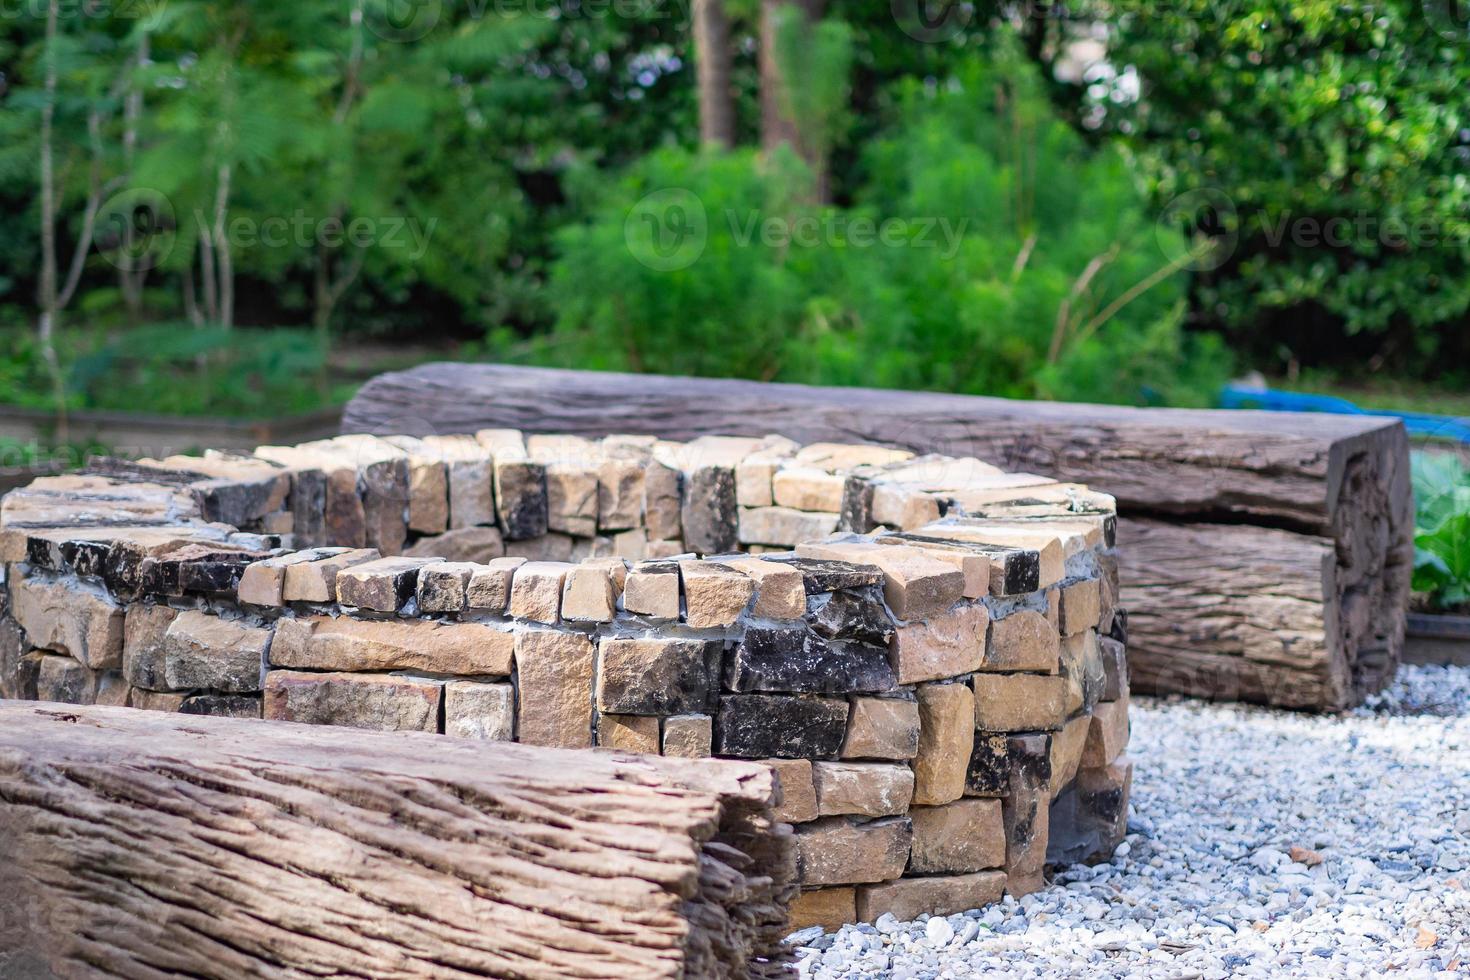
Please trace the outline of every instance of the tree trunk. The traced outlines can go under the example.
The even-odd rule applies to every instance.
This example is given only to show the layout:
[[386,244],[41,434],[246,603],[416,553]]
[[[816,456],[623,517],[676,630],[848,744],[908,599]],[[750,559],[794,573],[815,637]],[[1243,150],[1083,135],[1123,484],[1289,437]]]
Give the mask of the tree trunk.
[[761,0],[759,63],[762,147],[768,154],[784,144],[790,145],[807,164],[813,175],[817,202],[826,201],[828,196],[827,163],[818,142],[801,131],[800,124],[790,113],[785,70],[780,62],[778,39],[778,21],[781,8],[790,6],[797,11],[808,29],[821,18],[826,0]]
[[791,830],[772,819],[773,776],[759,765],[547,749],[422,735],[176,715],[138,709],[0,703],[0,880],[11,915],[0,916],[0,946],[23,972],[63,976],[321,977],[762,977],[788,975],[781,944],[795,871]]
[[[1203,658],[1228,658],[1244,675],[1280,673],[1282,683],[1243,681],[1234,689],[1221,685],[1213,695],[1333,710],[1356,702],[1391,679],[1402,650],[1413,553],[1407,434],[1397,419],[1272,412],[1151,409],[1010,400],[972,396],[474,365],[435,364],[380,376],[363,387],[344,412],[343,431],[371,431],[402,418],[434,419],[438,432],[470,432],[491,426],[595,436],[624,431],[684,440],[707,434],[756,435],[779,433],[802,443],[865,441],[986,460],[1003,468],[1088,484],[1118,498],[1123,603],[1143,631],[1135,669],[1156,689],[1165,690],[1183,649]],[[1260,636],[1281,630],[1291,637],[1281,656],[1265,654]]]
[[701,143],[723,150],[733,149],[736,140],[734,99],[731,87],[731,69],[732,57],[729,22],[721,0],[694,0],[692,11],[698,81]]

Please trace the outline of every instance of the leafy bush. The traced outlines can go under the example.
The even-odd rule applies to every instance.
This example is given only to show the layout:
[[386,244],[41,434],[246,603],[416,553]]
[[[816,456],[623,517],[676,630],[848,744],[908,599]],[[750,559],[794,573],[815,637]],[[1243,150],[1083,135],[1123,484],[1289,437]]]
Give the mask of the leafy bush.
[[[864,181],[850,208],[812,206],[809,177],[790,156],[764,162],[753,154],[703,155],[668,149],[640,162],[589,208],[593,218],[562,233],[550,293],[560,317],[554,338],[522,350],[521,356],[592,367],[1109,401],[1208,400],[1229,365],[1214,340],[1182,333],[1184,279],[1170,258],[1188,253],[1184,240],[1159,234],[1117,153],[1090,151],[1050,110],[1027,66],[1002,48],[993,67],[971,62],[945,86],[904,85],[896,94],[896,124],[862,158]],[[510,350],[502,336],[496,354]]]
[[[1158,205],[1198,188],[1216,188],[1233,201],[1240,239],[1229,264],[1199,279],[1198,308],[1205,317],[1235,328],[1233,336],[1262,354],[1341,364],[1391,358],[1401,366],[1443,369],[1431,356],[1446,347],[1463,352],[1470,288],[1470,122],[1465,95],[1470,86],[1470,49],[1453,4],[1433,0],[1207,0],[1110,0],[1091,6],[1090,15],[1109,23],[1108,62],[1087,82],[1091,122],[1131,141]],[[1329,342],[1344,335],[1357,337],[1351,344]]]
[[1414,591],[1427,594],[1430,603],[1441,610],[1470,605],[1470,470],[1459,456],[1448,453],[1415,452],[1412,457],[1412,475],[1416,504],[1415,538],[1416,554],[1413,582]]

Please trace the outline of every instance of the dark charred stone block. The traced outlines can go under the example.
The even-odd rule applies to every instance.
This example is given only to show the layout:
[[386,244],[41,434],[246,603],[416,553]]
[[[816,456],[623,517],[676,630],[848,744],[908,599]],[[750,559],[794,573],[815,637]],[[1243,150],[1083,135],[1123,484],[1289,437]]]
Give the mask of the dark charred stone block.
[[20,700],[37,700],[37,681],[42,654],[30,648],[23,630],[16,621],[4,615],[0,620],[0,698]]
[[724,641],[650,637],[646,638],[607,638],[599,644],[600,662],[598,680],[597,703],[599,710],[615,714],[660,715],[709,712],[714,708]]
[[997,547],[953,540],[939,535],[901,532],[893,536],[902,540],[941,545],[951,549],[967,551],[988,556],[993,566],[1000,568],[1004,595],[1015,595],[1033,592],[1039,588],[1040,576],[1040,555],[1036,550]]
[[187,545],[164,554],[144,558],[141,565],[141,590],[151,594],[179,596],[189,593],[221,593],[234,591],[245,568],[250,563],[270,557],[268,552],[245,551],[215,548],[207,545]]
[[1112,623],[1107,632],[1107,637],[1121,644],[1126,647],[1128,635],[1128,617],[1125,609],[1120,608],[1114,610]]
[[548,532],[548,503],[544,465],[527,461],[497,460],[494,465],[494,477],[497,517],[506,540],[523,540],[539,537]]
[[1108,860],[1126,833],[1127,815],[1131,766],[1124,764],[1080,772],[1076,781],[1061,793],[1051,804],[1049,818],[1049,836],[1046,859],[1051,864],[1095,863]]
[[101,542],[75,540],[63,542],[61,548],[64,562],[80,576],[101,577],[105,566],[108,553],[108,544]]
[[998,797],[1005,795],[1008,789],[1010,764],[1007,746],[1009,736],[1003,733],[977,732],[971,758],[967,768],[965,794],[973,796]]
[[719,466],[703,466],[688,474],[681,509],[681,519],[685,544],[692,552],[707,555],[738,550],[738,512],[734,468]]
[[871,481],[855,476],[848,476],[845,480],[839,515],[838,530],[867,534],[876,526],[872,516],[874,489]]
[[306,469],[293,472],[291,490],[288,497],[288,506],[293,516],[293,537],[295,545],[302,548],[323,546],[327,543],[326,520],[326,504],[327,488],[325,475],[321,470]]
[[840,750],[846,730],[848,706],[844,699],[754,694],[721,696],[715,726],[715,754],[738,758],[800,758],[823,759],[835,757]]
[[119,539],[110,544],[102,573],[104,583],[114,596],[125,601],[136,598],[142,589],[144,561],[149,557],[145,547],[129,540]]
[[65,564],[64,555],[59,543],[41,537],[28,537],[26,543],[26,561],[34,567],[47,570],[58,571],[64,570]]
[[272,502],[279,500],[282,476],[274,475],[261,479],[239,480],[214,479],[198,489],[201,511],[207,521],[221,522],[240,528],[272,511]]
[[1103,671],[1103,682],[1100,701],[1116,701],[1128,691],[1128,673],[1125,644],[1111,637],[1101,637],[1098,642]]
[[180,713],[232,718],[262,718],[262,698],[247,695],[206,693],[193,695],[184,699],[179,709]]
[[883,572],[875,566],[863,565],[832,559],[819,559],[766,555],[763,559],[784,562],[802,571],[807,596],[845,589],[857,589],[882,584],[884,580]]
[[1051,735],[1046,733],[1011,734],[1007,738],[1007,755],[1009,766],[1009,778],[1013,786],[1019,783],[1042,786],[1049,785],[1052,776],[1051,763]]
[[894,690],[896,681],[885,647],[846,640],[827,639],[801,627],[752,627],[747,628],[741,641],[732,649],[725,674],[726,688],[739,692],[878,693]]
[[896,628],[888,614],[879,592],[875,587],[861,590],[846,590],[809,596],[806,620],[817,634],[827,638],[841,638],[885,646]]
[[359,481],[363,504],[367,546],[377,548],[385,555],[395,555],[401,553],[407,537],[407,522],[406,511],[409,495],[409,475],[407,459],[402,458],[374,461],[361,469]]

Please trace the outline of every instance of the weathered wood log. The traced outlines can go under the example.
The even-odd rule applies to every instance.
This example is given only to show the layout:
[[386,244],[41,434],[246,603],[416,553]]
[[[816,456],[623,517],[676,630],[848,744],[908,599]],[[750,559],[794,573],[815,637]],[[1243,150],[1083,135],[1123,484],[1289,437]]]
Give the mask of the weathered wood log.
[[10,975],[111,976],[631,977],[769,977],[789,974],[780,943],[796,870],[789,828],[772,821],[770,771],[757,765],[544,749],[514,744],[102,708],[0,702],[0,953]]
[[[1019,401],[956,395],[477,365],[434,364],[378,376],[363,387],[344,412],[344,431],[460,432],[491,426],[597,435],[626,431],[682,440],[708,434],[762,435],[773,431],[800,441],[867,441],[985,460],[999,466],[1087,484],[1115,495],[1122,515],[1185,523],[1197,549],[1190,553],[1171,549],[1164,575],[1195,583],[1203,598],[1213,575],[1219,602],[1230,604],[1242,526],[1286,532],[1306,538],[1260,537],[1298,556],[1326,546],[1332,566],[1316,576],[1320,621],[1318,654],[1298,670],[1317,677],[1315,685],[1244,682],[1234,690],[1214,684],[1215,695],[1330,710],[1356,702],[1391,677],[1400,656],[1412,561],[1412,511],[1406,431],[1397,420],[1372,417],[1237,411],[1177,410]],[[1249,665],[1240,629],[1269,632],[1279,628],[1260,598],[1194,634],[1193,656],[1230,659],[1243,674],[1268,676],[1274,667]],[[1151,642],[1137,654],[1139,673],[1164,685],[1181,645]],[[1153,607],[1156,593],[1134,589],[1125,577],[1123,601],[1130,611],[1163,623],[1182,618],[1167,606]]]

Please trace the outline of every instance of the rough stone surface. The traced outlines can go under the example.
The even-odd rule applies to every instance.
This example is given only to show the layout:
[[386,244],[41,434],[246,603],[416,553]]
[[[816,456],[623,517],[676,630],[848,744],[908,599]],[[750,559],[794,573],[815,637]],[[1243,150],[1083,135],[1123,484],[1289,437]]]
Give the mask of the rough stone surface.
[[461,612],[466,606],[466,589],[477,566],[469,562],[441,562],[424,566],[419,570],[416,591],[417,606],[420,612]]
[[1007,748],[1008,736],[1003,733],[979,731],[975,733],[974,747],[966,772],[965,794],[970,796],[993,797],[1003,796],[1008,789],[1010,762]]
[[185,697],[177,709],[180,713],[232,718],[263,718],[263,699],[259,696],[236,694],[197,694]]
[[1059,665],[1060,648],[1057,631],[1042,614],[1031,610],[1021,610],[991,622],[990,643],[981,670],[992,671],[1034,671],[1056,673]]
[[739,516],[738,539],[741,544],[790,546],[799,542],[822,538],[836,530],[838,522],[837,514],[797,510],[787,507],[741,508]]
[[975,718],[976,727],[981,730],[999,732],[1055,730],[1061,727],[1066,715],[1067,680],[1060,676],[1017,674],[976,674],[973,679],[976,709]]
[[734,624],[749,603],[754,593],[755,584],[751,578],[731,567],[717,563],[701,561],[680,561],[679,566],[684,593],[686,622],[693,628],[725,627]]
[[1007,874],[1023,879],[1040,872],[1043,866],[1048,842],[1051,767],[1050,762],[1051,736],[1043,734],[1028,734],[1010,737],[1007,748],[1010,765],[1008,792],[1001,802],[1007,849],[1005,868]]
[[826,693],[885,692],[895,688],[894,676],[884,647],[844,640],[828,640],[802,627],[782,627],[748,626],[729,656],[725,673],[726,688],[739,692],[753,691]]
[[644,469],[641,460],[614,457],[603,461],[597,472],[597,528],[602,531],[621,530],[642,526],[645,489]]
[[914,804],[939,805],[959,799],[965,789],[966,773],[975,737],[973,695],[965,684],[922,684],[917,689],[920,724],[919,750],[913,764],[915,775]]
[[40,658],[36,685],[38,700],[83,705],[95,704],[99,672],[91,670],[72,657],[58,654],[46,654]]
[[891,652],[900,684],[909,684],[967,674],[979,668],[984,661],[989,614],[983,605],[976,603],[960,605],[927,621],[898,627],[891,640]]
[[592,642],[580,634],[538,630],[521,630],[516,633],[515,658],[518,674],[518,697],[519,741],[536,745],[576,748],[592,746],[592,706],[595,651]]
[[497,519],[506,541],[524,540],[544,535],[548,529],[547,489],[545,467],[540,464],[521,459],[502,460],[497,453],[493,468]]
[[246,567],[242,573],[236,589],[237,598],[244,603],[278,608],[284,601],[284,589],[287,569],[291,566],[344,553],[348,550],[334,548],[297,551],[255,562]]
[[824,512],[835,515],[841,510],[845,477],[814,467],[789,466],[779,470],[774,475],[772,482],[773,501],[777,506],[797,511]]
[[920,874],[960,874],[1001,867],[1005,862],[1006,844],[1000,801],[995,799],[965,798],[940,806],[918,806],[909,811],[914,833],[909,871]]
[[500,531],[494,527],[471,526],[451,530],[435,536],[422,538],[407,549],[404,554],[411,557],[438,557],[450,562],[469,562],[484,563],[503,556],[505,552],[505,544]]
[[655,619],[676,620],[680,614],[680,578],[677,564],[670,562],[655,562],[634,567],[629,573],[624,586],[623,605],[627,612]]
[[528,561],[514,570],[509,603],[509,615],[519,619],[526,619],[546,624],[557,623],[560,613],[561,596],[566,576],[573,566],[566,562]]
[[832,887],[802,891],[793,901],[790,908],[790,925],[793,930],[800,930],[812,927],[818,927],[828,930],[836,930],[844,924],[856,921],[856,889],[852,887]]
[[129,606],[125,616],[124,635],[123,673],[130,684],[150,690],[165,690],[169,687],[165,672],[165,635],[179,611],[163,605],[136,603]]
[[880,482],[874,486],[871,514],[872,520],[876,523],[903,530],[914,529],[935,521],[940,517],[938,502],[933,496],[907,487]]
[[1126,648],[1123,642],[1110,636],[1098,638],[1099,656],[1101,660],[1104,674],[1103,687],[1100,700],[1106,702],[1120,699],[1128,690],[1128,674],[1126,654]]
[[644,469],[644,521],[649,539],[664,540],[681,538],[683,534],[681,514],[682,500],[681,486],[683,477],[679,471],[656,461],[650,461]]
[[879,645],[887,645],[895,630],[895,625],[889,616],[877,591],[871,588],[864,590],[845,590],[812,596],[807,605],[806,620],[819,635],[830,638],[841,637]]
[[1072,635],[1097,626],[1101,619],[1101,584],[1098,578],[1087,578],[1063,585],[1060,590],[1060,627],[1062,635]]
[[682,714],[668,717],[664,720],[662,738],[662,754],[666,756],[692,758],[701,758],[710,756],[712,752],[713,724],[711,716],[703,714]]
[[845,589],[861,589],[868,586],[881,586],[885,580],[882,570],[873,565],[860,565],[849,561],[770,555],[764,559],[787,564],[801,572],[808,596]]
[[267,674],[264,699],[264,715],[266,719],[314,724],[327,724],[386,731],[437,731],[442,685],[433,681],[397,675],[337,673],[314,673],[280,670]]
[[644,754],[659,754],[660,742],[659,717],[602,713],[598,718],[598,745],[603,747]]
[[337,553],[325,558],[304,563],[289,565],[286,570],[283,586],[283,600],[289,602],[305,602],[324,603],[334,601],[336,597],[336,577],[344,569],[378,559],[380,555],[376,549],[357,548]]
[[165,678],[169,690],[204,688],[235,693],[259,691],[266,651],[270,645],[272,632],[269,628],[254,627],[194,610],[180,612],[169,626],[164,638]]
[[269,656],[271,665],[299,669],[340,670],[414,670],[438,674],[507,676],[511,673],[514,633],[489,624],[444,622],[429,620],[356,620],[346,617],[318,616],[279,620]]
[[838,762],[818,761],[813,764],[813,776],[817,799],[819,816],[833,816],[847,814],[875,817],[901,815],[907,810],[913,793],[914,773],[907,765],[872,762]]
[[682,537],[691,551],[701,554],[717,554],[734,550],[738,542],[738,509],[736,501],[734,469],[726,466],[702,466],[685,475],[685,490],[681,512]]
[[444,734],[458,737],[496,741],[510,741],[514,739],[515,695],[512,685],[504,683],[490,683],[466,680],[453,680],[444,685]]
[[1130,731],[1128,710],[1129,702],[1126,693],[1120,700],[1098,703],[1093,710],[1080,764],[1085,769],[1099,768],[1109,765],[1121,755],[1128,744]]
[[844,737],[848,710],[845,700],[815,697],[745,694],[720,697],[716,723],[715,742],[716,754],[741,758],[832,758],[838,754]]
[[721,643],[696,639],[673,638],[603,638],[599,644],[600,663],[597,690],[597,709],[608,713],[662,715],[708,711],[713,708],[718,685]]
[[[852,699],[847,734],[841,752],[843,759],[911,760],[918,754],[920,743],[920,710],[917,702],[906,698],[857,697]],[[968,723],[972,714],[972,708],[964,719]]]
[[980,908],[999,901],[1006,883],[1004,872],[989,871],[972,874],[903,879],[859,888],[857,909],[860,920],[873,920],[886,913],[900,919],[912,919],[921,915],[946,916],[969,909]]
[[109,598],[65,582],[47,582],[39,579],[14,577],[9,584],[11,613],[22,628],[32,646],[71,655],[84,666],[98,670],[120,667],[122,662],[124,623],[124,610]]
[[1090,727],[1090,717],[1079,716],[1071,719],[1052,738],[1049,763],[1051,774],[1049,785],[1049,795],[1053,800],[1076,778]]
[[1090,712],[1092,708],[1100,699],[1106,687],[1106,668],[1095,631],[1091,629],[1066,637],[1061,644],[1060,669],[1067,682],[1066,711],[1069,715],[1082,711]]
[[502,612],[508,607],[515,571],[527,561],[519,557],[502,558],[492,560],[474,569],[466,586],[466,604],[470,609],[497,612]]
[[598,475],[589,465],[562,462],[547,464],[545,471],[548,514],[547,525],[550,530],[583,536],[594,536],[598,527]]
[[750,614],[759,618],[784,620],[800,618],[806,611],[808,601],[801,572],[788,565],[753,557],[730,558],[719,560],[747,576],[755,583],[756,595]]
[[777,779],[780,792],[780,802],[774,811],[777,819],[794,824],[815,820],[818,814],[813,773],[813,764],[809,759],[766,759],[760,760],[771,768]]
[[870,542],[850,543],[808,543],[797,545],[798,556],[843,560],[880,567],[884,574],[884,596],[895,615],[904,620],[916,620],[943,613],[962,597],[965,583],[963,573],[952,565],[932,558],[921,549],[878,545]]
[[382,612],[397,612],[415,595],[420,569],[426,565],[440,561],[436,558],[415,558],[400,556],[373,560],[342,569],[337,573],[335,581],[338,601],[342,604]]
[[609,565],[590,562],[584,562],[570,568],[566,574],[561,603],[561,614],[564,619],[575,622],[610,622],[614,619],[619,591],[613,568]]
[[807,887],[883,881],[899,877],[907,865],[912,834],[911,822],[905,817],[889,817],[863,823],[855,823],[847,817],[829,817],[796,828],[800,881]]

